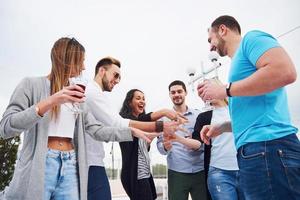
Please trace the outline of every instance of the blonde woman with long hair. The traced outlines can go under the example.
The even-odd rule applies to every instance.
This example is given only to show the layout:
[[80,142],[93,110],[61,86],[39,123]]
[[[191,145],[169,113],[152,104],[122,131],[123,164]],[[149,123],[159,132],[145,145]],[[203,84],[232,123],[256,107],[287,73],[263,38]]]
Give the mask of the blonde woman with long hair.
[[[0,133],[2,138],[10,138],[24,133],[23,147],[16,165],[12,181],[9,186],[0,195],[0,199],[32,200],[51,199],[57,200],[62,199],[74,200],[87,198],[87,173],[85,143],[85,134],[87,133],[97,140],[108,141],[132,141],[132,135],[143,138],[149,141],[145,132],[132,128],[119,128],[105,127],[92,116],[87,110],[84,104],[84,89],[76,85],[70,85],[69,79],[79,75],[84,69],[84,65],[85,49],[75,38],[61,38],[55,42],[51,52],[51,56],[52,66],[50,74],[42,77],[24,78],[16,88],[12,95],[8,106],[3,115],[0,125]],[[77,104],[82,112],[75,114],[71,108]]]

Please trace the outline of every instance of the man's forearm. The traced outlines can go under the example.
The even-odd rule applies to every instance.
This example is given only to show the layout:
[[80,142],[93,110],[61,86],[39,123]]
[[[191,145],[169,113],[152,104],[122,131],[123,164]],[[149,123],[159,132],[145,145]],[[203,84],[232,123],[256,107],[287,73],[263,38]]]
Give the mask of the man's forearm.
[[198,150],[201,146],[201,142],[197,140],[188,138],[183,138],[185,137],[178,136],[178,142],[194,150]]
[[282,79],[278,79],[277,71],[276,73],[272,73],[268,68],[269,67],[265,67],[257,71],[251,76],[247,78],[240,81],[234,82],[232,83],[230,91],[231,96],[256,96],[271,92],[276,89],[284,86],[293,82],[295,80],[292,78],[289,80]]
[[149,132],[155,132],[156,126],[155,127],[155,122],[143,122],[132,120],[130,120],[129,125],[131,127],[137,128],[144,131]]
[[219,126],[219,130],[221,133],[228,132],[232,132],[232,130],[231,121],[227,121],[223,123]]
[[294,82],[296,80],[297,74],[294,65],[289,57],[285,51],[281,48],[274,48],[267,51],[257,62],[257,66],[258,70],[250,76],[242,80],[238,81],[232,83],[230,91],[231,96],[255,96],[264,94]]
[[162,109],[151,113],[151,118],[153,121],[158,120],[163,117],[164,117],[166,113],[165,114],[166,110],[164,109]]

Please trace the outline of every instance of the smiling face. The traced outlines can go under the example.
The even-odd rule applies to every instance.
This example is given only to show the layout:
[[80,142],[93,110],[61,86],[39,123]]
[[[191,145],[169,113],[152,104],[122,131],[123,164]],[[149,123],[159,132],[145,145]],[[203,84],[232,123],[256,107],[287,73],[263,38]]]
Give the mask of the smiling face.
[[137,117],[144,112],[145,107],[146,103],[145,102],[145,98],[143,93],[139,91],[135,91],[132,99],[130,103],[130,106],[132,110],[132,114],[136,117]]
[[103,74],[102,81],[103,89],[104,91],[108,91],[111,92],[115,85],[119,83],[121,78],[120,72],[120,68],[117,65],[113,64],[106,67],[103,67],[104,72]]
[[174,85],[170,87],[169,95],[174,105],[178,106],[182,105],[185,101],[185,98],[187,94],[184,89],[182,85]]
[[[225,44],[225,40],[220,36],[219,31],[220,28],[210,28],[208,34],[208,41],[210,44],[210,51],[216,51],[218,52],[221,57],[222,55],[222,57],[227,55],[227,50]],[[222,31],[221,29],[220,31]]]
[[114,64],[111,64],[107,65],[99,67],[99,70],[98,70],[94,80],[97,82],[102,89],[103,91],[107,91],[110,92],[113,90],[114,86],[118,84],[120,82],[121,76],[120,67]]

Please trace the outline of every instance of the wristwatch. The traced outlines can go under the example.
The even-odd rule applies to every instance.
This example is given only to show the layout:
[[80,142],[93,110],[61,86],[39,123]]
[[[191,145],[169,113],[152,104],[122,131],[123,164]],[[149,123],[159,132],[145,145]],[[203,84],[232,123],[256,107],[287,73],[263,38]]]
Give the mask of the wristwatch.
[[230,93],[230,89],[232,84],[231,82],[227,84],[226,87],[226,94],[228,97],[232,97]]

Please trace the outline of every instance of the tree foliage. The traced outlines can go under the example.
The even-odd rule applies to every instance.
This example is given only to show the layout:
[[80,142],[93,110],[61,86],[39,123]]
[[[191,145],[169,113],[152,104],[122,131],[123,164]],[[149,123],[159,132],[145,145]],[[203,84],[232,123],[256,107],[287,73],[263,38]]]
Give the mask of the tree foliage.
[[20,142],[20,138],[19,137],[15,137],[15,138],[8,139],[4,140],[5,139],[0,139],[0,191],[4,189],[9,183],[12,178],[15,166],[16,159],[17,157],[18,147]]
[[160,164],[155,164],[157,165],[153,165],[152,168],[152,173],[154,178],[166,178],[167,174],[166,173],[167,168],[166,165]]

